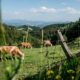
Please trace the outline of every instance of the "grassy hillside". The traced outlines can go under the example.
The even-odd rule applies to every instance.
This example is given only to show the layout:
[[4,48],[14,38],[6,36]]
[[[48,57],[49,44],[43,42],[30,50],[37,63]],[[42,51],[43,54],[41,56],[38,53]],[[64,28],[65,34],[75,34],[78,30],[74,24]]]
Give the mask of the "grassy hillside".
[[[65,55],[60,45],[55,46],[46,48],[44,47],[45,48],[40,48],[26,49],[22,49],[23,53],[24,51],[25,57],[25,58],[23,62],[20,70],[18,74],[17,73],[17,78],[21,78],[20,79],[22,78],[36,74],[40,71],[44,69],[45,68],[51,67],[52,64],[58,61],[60,61],[60,60],[65,58]],[[0,80],[5,80],[5,74],[4,76],[5,73],[4,72],[5,70],[4,62],[0,62],[1,66],[0,64]],[[76,52],[77,52],[78,48],[75,48],[75,47],[71,49],[73,53]],[[8,65],[10,64],[9,61],[6,61],[5,64],[9,64]],[[47,50],[48,52],[48,56],[46,56]]]
[[[61,60],[65,58],[65,55],[60,45],[56,45],[56,46],[45,48],[46,47],[41,48],[25,49],[21,49],[25,55],[25,58],[23,62],[20,70],[18,74],[17,73],[17,78],[20,79],[24,78],[28,76],[30,76],[36,74],[40,71],[44,70],[45,68],[52,67],[51,65],[55,65],[53,64],[56,63],[56,62]],[[25,28],[24,30],[20,31],[17,30],[17,28],[13,26],[9,26],[5,25],[6,26],[8,27],[5,27],[6,31],[6,39],[8,44],[11,45],[15,44],[23,40],[23,36],[26,35],[22,32],[25,31],[26,31],[27,27],[26,26],[22,26],[21,28]],[[28,38],[30,42],[32,42],[33,45],[38,47],[42,46],[40,44],[41,40],[40,42],[41,38],[41,31],[40,29],[35,27],[33,31],[31,32],[30,33]],[[56,31],[58,28],[56,27],[53,28],[53,24],[51,28],[50,26],[44,28],[44,39],[51,39],[55,41],[56,40],[58,39],[55,37],[56,35]],[[74,40],[72,37],[72,42],[69,42],[68,45],[71,50],[73,54],[80,50],[80,37],[77,37],[79,36],[80,36],[80,34],[77,36],[77,34],[76,34],[74,38]],[[9,60],[7,61],[0,62],[0,80],[5,80],[6,78],[4,74],[5,74],[5,71],[6,65],[10,65],[10,63],[14,62]],[[72,35],[70,35],[71,33],[68,34],[68,32],[75,28],[76,28],[76,32],[74,29],[75,32],[72,32],[72,34],[77,33],[78,30],[79,29],[75,27],[80,25],[80,20],[79,23],[77,21],[76,24],[74,23],[76,25],[72,25],[70,29],[70,27],[66,28],[68,27],[64,28],[60,27],[60,29],[63,29],[64,30],[63,32],[65,35],[65,31],[66,29],[67,31],[68,36],[69,38],[67,39],[70,39]],[[55,26],[57,26],[56,24]],[[63,26],[65,26],[64,24]]]
[[[16,27],[17,26],[8,25],[4,24],[3,26],[5,27],[5,31],[6,35],[5,34],[6,38],[6,41],[8,45],[14,45],[18,44],[18,43],[23,41],[23,39],[26,40],[26,34],[28,27],[32,28],[32,29],[30,32],[29,30],[28,41],[32,43],[34,47],[41,47],[39,46],[41,43],[40,44],[41,40],[41,36],[42,32],[41,34],[41,28],[40,27],[32,26],[24,25]],[[43,27],[44,35],[44,40],[48,39],[51,40],[52,44],[54,44],[53,42],[55,42],[55,44],[58,42],[56,31],[56,30],[60,29],[63,34],[63,36],[64,34],[66,38],[67,36],[67,41],[70,42],[74,40],[78,37],[80,36],[80,30],[79,32],[80,28],[80,20],[77,20],[79,21],[68,23],[58,24],[54,24],[48,25]],[[21,29],[23,30],[20,30]]]

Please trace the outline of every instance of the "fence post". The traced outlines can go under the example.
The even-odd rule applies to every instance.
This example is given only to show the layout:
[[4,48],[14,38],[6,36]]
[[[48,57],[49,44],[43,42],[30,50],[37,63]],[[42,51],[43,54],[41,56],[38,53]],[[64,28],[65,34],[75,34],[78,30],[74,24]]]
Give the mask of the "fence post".
[[60,41],[60,43],[66,56],[68,60],[72,57],[72,53],[69,48],[67,44],[64,39],[60,30],[57,30],[58,37]]

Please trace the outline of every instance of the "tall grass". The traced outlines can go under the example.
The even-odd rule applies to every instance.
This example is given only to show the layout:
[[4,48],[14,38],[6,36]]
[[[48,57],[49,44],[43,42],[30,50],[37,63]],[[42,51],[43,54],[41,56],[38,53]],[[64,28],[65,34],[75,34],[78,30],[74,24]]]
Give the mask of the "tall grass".
[[0,24],[0,45],[6,45],[5,33],[4,26],[3,28],[2,24]]
[[2,15],[1,11],[2,13],[1,6],[1,0],[0,1],[0,45],[5,45],[6,44],[5,33],[4,27],[2,25]]

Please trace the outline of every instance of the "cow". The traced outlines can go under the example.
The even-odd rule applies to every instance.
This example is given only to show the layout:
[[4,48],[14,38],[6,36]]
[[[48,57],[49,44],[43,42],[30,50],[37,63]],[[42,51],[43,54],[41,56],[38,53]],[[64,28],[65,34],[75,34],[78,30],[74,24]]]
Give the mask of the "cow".
[[20,50],[18,47],[14,46],[0,46],[0,56],[2,59],[2,54],[8,54],[12,56],[13,57],[17,56],[20,57],[22,58],[20,59],[24,59],[24,55]]
[[49,47],[47,46],[52,46],[52,44],[50,40],[44,40],[44,46]]
[[24,48],[32,48],[32,47],[31,43],[27,42],[23,42],[18,45],[19,46],[20,46]]

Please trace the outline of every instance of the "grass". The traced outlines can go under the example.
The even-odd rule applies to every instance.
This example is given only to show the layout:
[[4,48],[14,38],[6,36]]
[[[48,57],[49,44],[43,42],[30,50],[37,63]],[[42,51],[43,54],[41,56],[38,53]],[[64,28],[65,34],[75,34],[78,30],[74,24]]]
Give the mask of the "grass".
[[[46,49],[45,46],[43,49],[42,47],[42,52],[41,52],[41,48],[26,49],[22,49],[22,50],[25,54],[25,61],[24,59],[23,63],[20,73],[18,74],[18,78],[19,76],[24,77],[36,74],[39,70],[40,71],[45,68],[52,67],[50,65],[55,62],[59,61],[64,58],[65,58],[65,55],[60,45],[58,45],[56,46],[50,47]],[[48,50],[48,56],[47,58],[46,54]],[[75,52],[77,52],[77,50],[75,47]],[[73,53],[74,51],[74,49],[70,49],[72,50]]]
[[[65,55],[60,45],[55,46],[46,48],[45,47],[41,49],[42,48],[38,48],[26,49],[22,49],[22,53],[23,51],[25,55],[25,59],[24,59],[20,70],[18,74],[17,75],[17,79],[19,79],[20,77],[20,79],[24,77],[29,76],[36,74],[40,71],[45,68],[52,67],[50,65],[55,62],[59,61],[64,58],[65,58]],[[4,80],[7,78],[4,77],[5,75],[4,76],[5,72],[4,74],[5,69],[3,68],[5,68],[2,61],[1,63],[0,61],[0,80]],[[77,52],[77,48],[71,48],[72,52]],[[6,64],[10,63],[8,62],[10,61],[6,61]],[[48,51],[48,56],[46,56],[46,54]]]

